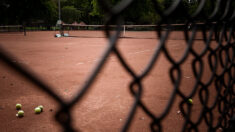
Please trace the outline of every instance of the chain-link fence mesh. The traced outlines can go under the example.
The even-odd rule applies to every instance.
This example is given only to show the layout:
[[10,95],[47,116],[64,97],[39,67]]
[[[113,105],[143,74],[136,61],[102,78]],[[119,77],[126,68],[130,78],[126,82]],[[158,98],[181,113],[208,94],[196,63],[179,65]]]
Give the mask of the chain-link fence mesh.
[[[156,48],[148,64],[141,74],[136,74],[130,67],[127,62],[123,57],[121,53],[117,48],[117,42],[120,35],[121,27],[123,23],[122,15],[128,7],[136,1],[134,0],[123,0],[113,7],[105,0],[98,0],[102,8],[107,14],[107,22],[105,26],[105,31],[109,45],[104,52],[102,57],[90,76],[79,92],[76,95],[70,102],[66,102],[59,96],[51,91],[52,88],[25,67],[11,61],[12,56],[3,48],[0,49],[0,59],[19,72],[55,99],[60,105],[60,109],[56,115],[56,119],[63,127],[65,131],[75,131],[72,126],[71,109],[75,104],[81,101],[84,95],[89,94],[88,90],[99,72],[103,67],[107,59],[111,54],[115,54],[122,66],[132,78],[129,86],[130,92],[134,98],[134,102],[130,110],[127,118],[123,126],[122,131],[127,131],[136,112],[137,108],[141,108],[151,119],[151,123],[149,125],[152,131],[163,131],[162,126],[162,122],[166,117],[173,105],[176,97],[180,97],[182,100],[178,105],[182,114],[184,119],[184,123],[182,127],[182,131],[197,131],[201,122],[204,121],[208,131],[216,131],[221,128],[225,131],[234,131],[234,121],[235,91],[234,83],[235,77],[235,61],[234,57],[235,45],[234,22],[235,16],[235,11],[231,6],[232,0],[220,0],[214,1],[214,9],[210,16],[204,20],[203,24],[197,24],[197,19],[203,12],[203,8],[205,5],[205,0],[201,0],[195,12],[191,15],[184,14],[187,16],[187,20],[184,30],[184,39],[187,45],[187,46],[182,57],[177,61],[172,58],[166,46],[166,42],[171,31],[170,29],[171,25],[169,21],[168,21],[172,14],[178,9],[177,7],[181,4],[182,0],[175,0],[170,7],[162,11],[158,8],[160,4],[155,0],[151,0],[156,10],[156,14],[161,17],[161,21],[155,25],[159,27],[163,24],[167,24],[170,30],[164,30],[160,28],[156,28],[156,34],[159,39],[159,43]],[[160,115],[155,116],[142,101],[141,97],[143,89],[143,85],[142,80],[147,76],[158,60],[160,52],[167,58],[171,65],[169,72],[170,79],[173,84],[173,91],[165,109]],[[182,78],[182,65],[190,54],[194,57],[191,64],[194,77],[196,81],[190,94],[187,95],[180,90],[180,87]],[[192,105],[188,100],[198,94],[201,106],[203,106],[197,122],[191,120],[192,109]],[[193,45],[196,40],[194,38],[197,33],[201,33],[203,37],[204,48],[201,53],[196,52]],[[205,60],[209,65],[209,69],[212,74],[210,76],[208,82],[202,81],[202,73],[205,72]],[[212,105],[208,105],[208,96],[211,94],[209,89],[211,85],[214,85],[216,92]],[[117,26],[115,32],[110,33],[109,26],[114,24]],[[219,118],[215,118],[215,114],[212,110],[218,109]],[[217,44],[215,47],[211,47],[212,39],[216,39],[212,41]],[[216,125],[213,120],[218,120]]]

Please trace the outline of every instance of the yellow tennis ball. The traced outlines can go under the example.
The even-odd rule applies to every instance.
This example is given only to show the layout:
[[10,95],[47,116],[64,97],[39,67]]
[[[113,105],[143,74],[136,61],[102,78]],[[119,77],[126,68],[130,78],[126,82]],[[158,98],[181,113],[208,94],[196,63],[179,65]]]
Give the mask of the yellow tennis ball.
[[22,106],[21,104],[16,104],[16,109],[19,110],[23,107]]
[[40,105],[37,107],[41,109],[41,112],[43,112],[43,107],[44,106]]
[[21,117],[25,116],[24,115],[24,111],[23,110],[19,110],[16,116]]
[[34,109],[34,110],[36,114],[42,113],[41,112],[41,108],[37,107]]
[[193,104],[193,100],[191,99],[192,98],[188,99],[188,102],[189,104]]

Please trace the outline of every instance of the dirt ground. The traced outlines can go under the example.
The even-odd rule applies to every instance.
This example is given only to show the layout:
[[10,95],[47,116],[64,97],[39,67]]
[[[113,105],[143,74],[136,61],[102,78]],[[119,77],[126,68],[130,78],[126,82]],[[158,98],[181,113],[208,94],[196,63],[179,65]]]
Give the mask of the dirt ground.
[[[41,77],[55,88],[54,91],[65,100],[71,100],[87,79],[99,60],[103,52],[108,45],[107,39],[103,37],[100,31],[100,37],[70,37],[54,38],[55,32],[44,32],[28,32],[26,37],[21,34],[0,34],[0,45],[6,49],[16,57],[13,61],[29,67]],[[126,119],[134,100],[129,90],[129,85],[132,79],[130,75],[126,72],[119,62],[116,56],[112,54],[107,61],[105,66],[82,101],[75,106],[72,111],[73,125],[77,130],[88,132],[115,132],[120,131]],[[7,66],[0,60],[0,132],[52,132],[63,131],[55,120],[54,116],[59,107],[58,103],[49,96]],[[149,74],[143,81],[143,95],[142,99],[146,106],[157,116],[162,114],[166,107],[173,90],[173,85],[169,77],[169,70],[172,66],[163,53],[161,53],[154,67]],[[129,64],[136,73],[141,73],[148,63],[155,50],[158,45],[158,39],[142,38],[137,39],[133,38],[123,38],[118,41],[118,48]],[[181,99],[178,95],[169,113],[162,123],[164,132],[176,132],[181,131],[184,119],[178,111],[179,109],[178,104]],[[191,65],[193,57],[191,53],[181,67],[182,71],[182,79],[180,89],[187,95],[192,91],[195,81]],[[133,121],[131,124],[129,131],[134,132],[146,132],[150,131],[150,127],[151,119],[145,114],[141,108],[138,108]],[[177,60],[183,56],[186,48],[186,43],[184,39],[169,39],[167,42],[167,47],[172,57]],[[198,94],[196,94],[194,99],[192,120],[196,121],[201,111],[201,105],[199,101]],[[22,103],[25,114],[23,118],[16,118],[17,112],[15,108],[16,103]],[[204,44],[200,39],[195,42],[195,49],[199,52],[203,51]],[[205,83],[211,74],[208,69],[208,64],[205,64],[203,76]],[[44,112],[38,115],[34,114],[34,108],[39,105],[44,105]],[[171,37],[177,38],[177,35],[182,37],[182,33],[173,33]],[[203,120],[199,129],[206,132]],[[210,99],[213,100],[214,87],[210,90],[211,94]],[[90,31],[85,34],[97,34],[97,32]]]

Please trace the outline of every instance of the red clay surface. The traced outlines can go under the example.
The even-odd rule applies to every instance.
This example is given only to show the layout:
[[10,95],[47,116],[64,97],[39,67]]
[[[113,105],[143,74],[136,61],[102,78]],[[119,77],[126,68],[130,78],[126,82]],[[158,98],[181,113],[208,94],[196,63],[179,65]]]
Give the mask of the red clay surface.
[[[0,45],[18,58],[15,62],[28,66],[44,80],[55,87],[54,91],[64,99],[70,100],[78,92],[85,81],[96,65],[100,58],[108,43],[107,39],[102,37],[79,37],[55,38],[53,32],[29,32],[26,37],[21,34],[0,34]],[[78,130],[86,132],[113,132],[120,131],[131,108],[134,100],[133,96],[129,93],[129,85],[132,79],[130,75],[126,72],[119,62],[116,56],[112,54],[107,61],[105,66],[82,101],[75,106],[72,113],[73,121],[73,126]],[[28,81],[6,66],[0,60],[0,132],[52,132],[63,131],[58,123],[54,120],[54,116],[58,108],[59,104],[49,96]],[[169,76],[169,68],[172,66],[163,53],[161,53],[154,67],[149,74],[143,81],[143,93],[142,100],[153,113],[158,116],[163,112],[168,102],[173,89]],[[145,68],[158,44],[157,39],[131,38],[123,38],[118,41],[118,48],[126,59],[129,65],[133,68],[136,73],[140,73]],[[167,132],[180,131],[184,122],[182,115],[177,113],[178,109],[178,102],[182,99],[177,96],[171,110],[162,123],[163,129]],[[192,71],[191,64],[193,58],[191,53],[182,66],[182,80],[180,88],[187,96],[192,91],[195,81]],[[134,132],[146,132],[150,131],[150,127],[151,119],[145,114],[141,108],[138,108],[133,121],[131,124],[129,131]],[[182,57],[186,46],[185,41],[181,39],[175,40],[171,39],[167,41],[167,47],[170,52],[171,56],[177,60]],[[193,99],[194,102],[192,120],[196,121],[201,111],[201,106],[197,93]],[[25,112],[25,116],[21,119],[16,117],[15,103],[21,103]],[[203,77],[205,82],[208,81],[211,74],[208,69],[208,64],[205,64]],[[199,40],[195,42],[195,49],[200,53],[204,47],[203,41]],[[34,108],[39,105],[44,105],[44,112],[38,115],[34,115]],[[182,37],[180,32],[171,34],[173,38]],[[99,33],[102,36],[102,32],[96,32],[88,31],[84,33],[92,35]],[[199,128],[202,131],[206,131],[203,120]],[[211,87],[211,94],[210,99],[213,100],[214,87]]]

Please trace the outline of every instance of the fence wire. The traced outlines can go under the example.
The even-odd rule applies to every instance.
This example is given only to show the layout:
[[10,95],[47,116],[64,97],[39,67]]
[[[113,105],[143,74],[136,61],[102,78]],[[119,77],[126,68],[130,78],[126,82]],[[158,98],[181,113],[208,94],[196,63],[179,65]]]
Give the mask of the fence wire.
[[[235,10],[231,6],[232,0],[215,0],[214,9],[210,16],[204,20],[203,24],[197,25],[197,19],[203,12],[203,8],[205,5],[205,0],[201,0],[196,10],[192,15],[188,15],[184,31],[184,36],[187,47],[181,59],[177,61],[171,57],[166,46],[166,42],[171,31],[169,30],[156,29],[156,34],[159,39],[159,43],[156,48],[148,64],[140,75],[133,71],[117,48],[117,43],[122,29],[121,27],[123,23],[122,15],[128,7],[136,1],[134,0],[123,0],[118,4],[111,7],[107,0],[99,0],[99,3],[102,8],[107,14],[106,19],[105,32],[109,45],[104,52],[102,57],[90,76],[88,78],[82,88],[70,102],[66,102],[59,96],[52,91],[53,88],[39,78],[31,71],[27,68],[11,61],[12,56],[4,49],[0,47],[0,59],[14,69],[19,72],[29,80],[38,86],[57,101],[60,105],[60,109],[55,116],[56,120],[60,123],[64,130],[70,132],[75,131],[72,125],[71,110],[74,105],[82,101],[82,97],[87,94],[94,80],[103,67],[107,59],[111,54],[115,54],[118,58],[122,66],[132,78],[129,86],[130,92],[135,100],[129,112],[127,119],[124,124],[121,131],[127,131],[132,121],[137,109],[140,108],[150,117],[152,122],[149,125],[152,131],[163,131],[162,122],[166,117],[173,105],[176,97],[180,97],[182,100],[178,105],[182,114],[184,119],[184,123],[182,127],[182,131],[199,131],[199,125],[204,120],[208,131],[216,131],[222,128],[223,131],[234,131],[235,119],[234,115],[235,101],[235,89],[234,85],[235,75],[235,61],[234,57],[235,47],[235,37],[234,30]],[[160,53],[164,54],[171,64],[171,68],[169,70],[169,75],[173,85],[173,91],[166,107],[162,113],[158,116],[154,115],[143,102],[141,99],[143,88],[142,80],[147,76],[158,60]],[[181,84],[182,76],[182,65],[190,54],[194,57],[191,64],[193,73],[196,83],[194,84],[192,92],[187,97],[179,88]],[[156,0],[152,0],[156,13],[161,16],[161,21],[155,25],[160,26],[162,24],[166,24],[170,27],[171,25],[169,21],[170,16],[177,10],[180,4],[182,4],[182,0],[175,0],[169,8],[162,11],[158,8],[159,4]],[[199,96],[200,102],[203,107],[198,119],[196,122],[191,120],[192,106],[187,100],[197,95],[197,90],[199,90]],[[205,46],[201,53],[197,53],[193,48],[194,40],[196,33],[202,33],[203,37],[203,42]],[[206,56],[207,58],[211,74],[208,82],[202,82],[202,75],[205,69],[205,60],[201,59]],[[212,106],[208,104],[210,94],[209,87],[215,83],[216,95]],[[212,111],[218,108],[219,117],[216,125],[213,120],[217,119]],[[116,30],[114,34],[109,31],[109,26],[114,24],[116,25]],[[216,48],[211,48],[212,38],[216,38]],[[219,67],[221,67],[222,71],[218,73]],[[191,27],[190,31],[188,28],[189,24]]]

